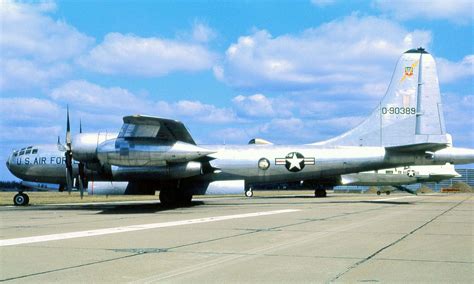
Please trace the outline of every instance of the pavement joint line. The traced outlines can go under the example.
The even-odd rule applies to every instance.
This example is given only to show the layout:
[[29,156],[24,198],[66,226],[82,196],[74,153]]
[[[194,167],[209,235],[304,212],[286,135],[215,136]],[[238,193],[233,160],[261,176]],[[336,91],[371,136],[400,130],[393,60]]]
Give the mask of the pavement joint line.
[[4,282],[9,281],[36,276],[42,275],[55,272],[58,272],[75,268],[78,268],[96,264],[104,263],[132,257],[142,254],[138,253],[134,253],[136,254],[131,254],[119,257],[92,262],[90,262],[73,266],[55,269],[53,270],[44,271],[20,276],[3,279],[0,279],[0,282]]
[[17,245],[34,243],[69,239],[104,235],[145,230],[178,226],[213,222],[245,218],[265,216],[279,214],[297,212],[302,210],[298,209],[283,209],[281,210],[265,211],[252,213],[207,217],[195,219],[147,224],[143,224],[119,227],[73,232],[37,236],[0,240],[0,247]]
[[465,201],[469,199],[470,198],[464,198],[466,199],[460,201],[454,205],[444,211],[418,227],[406,234],[400,238],[383,247],[367,257],[357,262],[349,267],[344,271],[340,273],[330,280],[329,283],[332,283],[336,281],[341,277],[347,273],[355,268],[371,259],[372,259],[377,255],[383,251],[397,244],[408,237],[416,232],[434,221],[443,215],[447,213],[455,208],[459,206]]

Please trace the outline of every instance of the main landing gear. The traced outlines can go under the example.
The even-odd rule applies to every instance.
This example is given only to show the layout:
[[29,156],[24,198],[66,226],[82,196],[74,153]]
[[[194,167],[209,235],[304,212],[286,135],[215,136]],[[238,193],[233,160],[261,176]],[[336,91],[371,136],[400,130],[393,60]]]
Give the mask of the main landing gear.
[[317,198],[322,198],[327,196],[327,193],[325,188],[317,188],[316,190],[315,188],[314,196]]
[[15,195],[13,199],[14,203],[14,205],[19,206],[25,206],[29,204],[29,196],[21,191]]

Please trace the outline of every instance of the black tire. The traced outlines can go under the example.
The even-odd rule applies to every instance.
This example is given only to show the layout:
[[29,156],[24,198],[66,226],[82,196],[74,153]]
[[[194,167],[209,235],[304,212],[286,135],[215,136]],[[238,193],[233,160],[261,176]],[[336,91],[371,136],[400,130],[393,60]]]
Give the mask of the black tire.
[[253,191],[252,190],[249,190],[245,191],[245,196],[251,198],[249,197],[253,197]]
[[184,206],[188,206],[191,205],[192,201],[193,195],[188,193],[179,193],[178,196],[178,205]]
[[176,190],[160,190],[159,198],[162,205],[166,207],[172,207],[176,206],[178,201],[178,197],[176,193]]
[[316,198],[322,198],[327,196],[326,190],[324,189],[316,189],[314,194]]
[[386,195],[390,195],[390,191],[388,191],[387,190]]
[[376,195],[381,195],[381,192],[379,191],[375,192],[378,194]]
[[13,199],[14,203],[14,205],[19,206],[24,206],[28,205],[29,201],[29,199],[28,195],[21,193],[19,193],[15,195]]

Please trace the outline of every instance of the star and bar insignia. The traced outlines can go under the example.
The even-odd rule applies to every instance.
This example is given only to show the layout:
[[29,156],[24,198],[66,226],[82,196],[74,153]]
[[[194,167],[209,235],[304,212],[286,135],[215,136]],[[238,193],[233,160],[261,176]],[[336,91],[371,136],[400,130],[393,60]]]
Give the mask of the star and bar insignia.
[[285,158],[276,158],[275,161],[275,165],[285,165],[288,171],[295,172],[301,171],[305,166],[306,165],[314,165],[315,163],[315,158],[306,158],[300,153],[296,152],[292,152],[288,154],[287,154]]

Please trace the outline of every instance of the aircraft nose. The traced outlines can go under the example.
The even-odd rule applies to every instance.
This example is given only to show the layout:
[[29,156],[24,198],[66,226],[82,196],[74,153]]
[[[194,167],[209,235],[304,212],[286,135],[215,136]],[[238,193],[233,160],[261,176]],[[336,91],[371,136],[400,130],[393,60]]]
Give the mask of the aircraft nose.
[[6,166],[11,172],[10,163],[12,159],[13,154],[11,154],[7,159],[6,164]]

